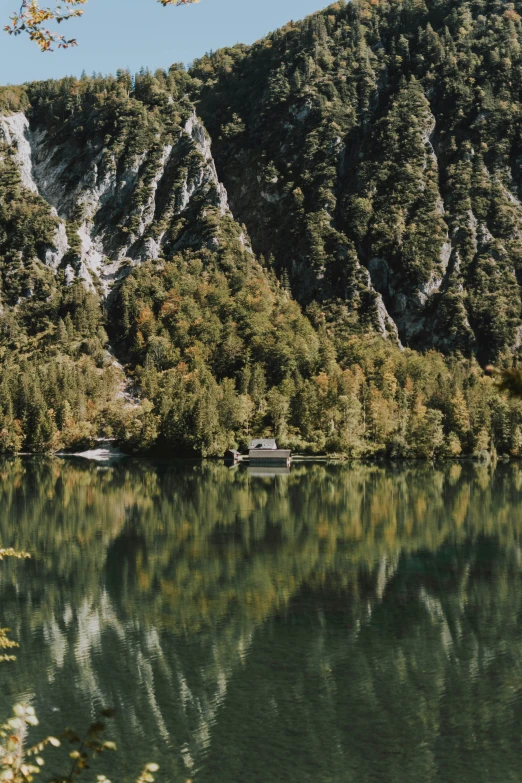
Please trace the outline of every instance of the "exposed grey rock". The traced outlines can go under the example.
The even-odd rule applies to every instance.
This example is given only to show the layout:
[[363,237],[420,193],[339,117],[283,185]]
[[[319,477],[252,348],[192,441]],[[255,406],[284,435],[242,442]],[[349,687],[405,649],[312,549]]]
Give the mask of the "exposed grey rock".
[[446,273],[451,256],[452,250],[452,244],[448,237],[446,241],[443,243],[440,254],[440,261],[443,274]]
[[212,156],[210,139],[204,127],[194,112],[192,116],[188,119],[185,125],[184,130],[193,140],[196,144],[197,149],[201,153],[207,164],[205,169],[203,181],[212,182],[215,186],[219,195],[219,206],[222,214],[229,212],[228,198],[226,190],[219,180],[214,160]]
[[69,263],[65,268],[64,273],[65,277],[65,281],[67,285],[71,285],[74,281],[76,277],[75,273],[71,265]]
[[[27,116],[19,112],[0,116],[0,137],[16,150],[15,155],[24,186],[46,198],[60,220],[53,246],[46,251],[45,259],[50,268],[57,269],[69,247],[64,221],[81,214],[81,223],[77,231],[81,244],[81,256],[75,270],[70,263],[65,270],[66,283],[70,284],[76,278],[82,279],[89,288],[94,288],[95,281],[99,281],[103,294],[108,297],[114,282],[127,273],[130,258],[133,264],[150,258],[156,259],[161,255],[165,231],[151,231],[157,212],[157,193],[160,183],[169,187],[169,177],[176,178],[170,166],[176,143],[165,145],[155,171],[145,203],[139,205],[128,217],[140,217],[135,233],[119,234],[115,229],[118,211],[137,185],[141,170],[151,154],[147,150],[129,162],[123,172],[118,172],[117,161],[109,157],[103,148],[79,149],[73,141],[56,144],[45,128],[38,127],[30,128]],[[188,134],[202,158],[202,165],[197,171],[187,174],[177,197],[174,211],[165,217],[171,219],[187,210],[195,194],[211,186],[217,195],[216,205],[223,215],[230,212],[226,190],[219,181],[212,156],[210,140],[203,126],[194,113],[186,122],[179,139]],[[248,244],[243,234],[242,243]]]
[[429,330],[430,319],[427,312],[433,296],[439,292],[443,283],[444,277],[434,271],[427,282],[411,288],[405,288],[404,282],[391,268],[385,259],[375,257],[369,261],[368,269],[371,281],[376,290],[388,304],[387,311],[388,317],[393,323],[398,335],[402,335],[408,345],[414,344],[418,338]]
[[377,310],[381,336],[387,339],[392,338],[402,350],[403,347],[400,340],[398,330],[396,324],[390,316],[382,298],[381,294],[377,294]]
[[0,137],[9,145],[16,149],[15,159],[19,168],[23,186],[34,192],[38,191],[36,183],[33,177],[31,145],[29,139],[29,122],[23,112],[17,112],[6,115],[0,115]]
[[58,269],[59,266],[62,259],[69,247],[64,221],[60,221],[55,236],[55,242],[54,247],[47,250],[45,254],[45,260],[47,265],[54,269]]
[[260,193],[261,197],[267,201],[271,203],[275,203],[279,202],[282,198],[280,194],[276,192],[270,193],[267,192],[262,190]]

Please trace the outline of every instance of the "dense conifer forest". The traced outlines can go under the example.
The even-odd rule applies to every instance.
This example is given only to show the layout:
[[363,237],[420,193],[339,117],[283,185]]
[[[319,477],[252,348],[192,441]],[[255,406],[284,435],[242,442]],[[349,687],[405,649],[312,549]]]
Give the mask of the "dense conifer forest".
[[249,47],[240,45],[205,56],[188,70],[177,64],[164,71],[85,76],[0,89],[0,453],[85,448],[98,437],[115,437],[127,451],[214,456],[257,435],[275,435],[281,444],[303,453],[425,458],[522,454],[522,402],[502,397],[483,369],[489,362],[505,368],[517,363],[522,334],[522,268],[521,3],[441,0],[339,2],[300,22],[290,24]]

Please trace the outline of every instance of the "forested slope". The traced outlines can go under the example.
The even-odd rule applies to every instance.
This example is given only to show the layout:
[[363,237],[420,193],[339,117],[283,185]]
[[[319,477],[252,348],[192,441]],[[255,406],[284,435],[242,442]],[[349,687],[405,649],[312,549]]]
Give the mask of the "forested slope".
[[214,140],[214,155],[235,215],[247,225],[257,251],[274,258],[279,273],[288,273],[294,293],[305,304],[319,298],[329,303],[332,323],[337,324],[340,312],[356,310],[361,327],[377,321],[366,270],[383,299],[404,344],[421,349],[433,347],[491,361],[501,352],[519,349],[520,321],[522,142],[520,133],[522,77],[520,3],[442,0],[393,2],[360,0],[350,3],[339,2],[299,23],[291,23],[251,47],[237,46],[200,59],[190,71],[198,82],[199,110]]
[[520,20],[515,6],[490,3],[358,3],[335,5],[299,23],[293,23],[250,47],[239,46],[204,57],[188,71],[176,64],[166,71],[73,78],[0,89],[0,451],[78,449],[100,437],[115,436],[128,450],[215,455],[256,435],[273,435],[295,450],[425,458],[496,452],[519,456],[522,448],[522,405],[502,398],[480,368],[490,360],[507,366],[517,359],[521,333],[520,262]]

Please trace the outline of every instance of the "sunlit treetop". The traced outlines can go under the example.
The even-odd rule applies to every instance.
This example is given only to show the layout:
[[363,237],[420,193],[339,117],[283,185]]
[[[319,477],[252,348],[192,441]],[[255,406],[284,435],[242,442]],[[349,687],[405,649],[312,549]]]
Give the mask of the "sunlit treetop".
[[[10,17],[11,24],[5,26],[5,31],[13,35],[28,34],[31,40],[39,46],[42,52],[53,50],[53,45],[65,49],[77,45],[76,39],[69,39],[47,28],[47,24],[55,22],[59,24],[72,18],[81,16],[84,12],[82,7],[88,0],[63,0],[63,2],[57,2],[51,7],[40,7],[39,0],[23,0],[19,11]],[[172,5],[182,5],[196,3],[200,0],[158,0],[163,6]]]

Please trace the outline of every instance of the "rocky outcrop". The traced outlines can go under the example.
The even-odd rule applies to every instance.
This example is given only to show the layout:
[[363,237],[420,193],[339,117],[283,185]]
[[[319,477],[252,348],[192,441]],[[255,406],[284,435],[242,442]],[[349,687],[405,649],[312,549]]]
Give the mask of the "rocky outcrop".
[[[223,215],[230,214],[226,190],[218,179],[209,137],[195,113],[188,118],[173,144],[165,144],[159,156],[151,149],[137,155],[122,168],[119,161],[104,148],[93,145],[83,150],[72,139],[58,142],[48,129],[37,124],[31,127],[27,117],[22,113],[0,116],[0,133],[6,143],[13,149],[24,187],[40,194],[52,207],[59,220],[55,244],[46,251],[45,262],[56,271],[61,266],[66,253],[65,278],[68,283],[78,278],[107,297],[116,281],[122,277],[133,264],[158,258],[164,249],[169,226],[190,210],[194,199],[201,198]],[[77,237],[76,257],[69,252],[68,231]],[[192,154],[189,166],[186,161],[190,153],[196,153],[197,165]],[[242,244],[249,245],[245,235],[241,230]],[[124,225],[127,221],[133,225],[130,230]]]
[[54,246],[48,249],[45,254],[45,261],[47,265],[54,269],[58,269],[63,258],[69,248],[67,234],[64,221],[60,221],[56,232]]
[[34,192],[39,192],[33,176],[32,153],[29,131],[29,122],[26,116],[22,112],[18,112],[7,115],[0,115],[0,140],[2,140],[13,149],[16,162],[19,168],[22,181],[24,187]]
[[[229,212],[228,198],[227,193],[225,188],[219,180],[214,160],[212,155],[210,138],[203,125],[194,112],[185,125],[184,130],[191,138],[205,161],[205,165],[202,171],[201,184],[211,184],[215,186],[218,194],[218,202],[219,208],[222,214]],[[192,194],[187,190],[185,194],[185,198],[190,199]]]

